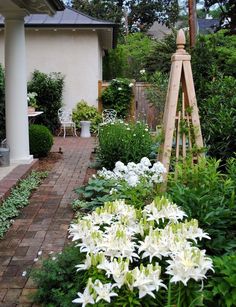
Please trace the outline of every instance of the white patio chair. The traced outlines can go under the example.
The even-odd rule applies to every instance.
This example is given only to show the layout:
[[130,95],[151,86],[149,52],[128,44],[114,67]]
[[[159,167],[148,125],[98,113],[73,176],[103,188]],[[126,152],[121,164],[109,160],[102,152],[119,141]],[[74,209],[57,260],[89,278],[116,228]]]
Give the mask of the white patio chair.
[[63,107],[58,110],[58,114],[59,120],[61,125],[59,134],[57,135],[59,136],[63,130],[63,135],[65,139],[66,133],[67,128],[71,129],[72,135],[77,136],[76,129],[76,124],[73,122],[72,117],[72,111],[71,109],[67,109]]
[[117,112],[113,109],[104,109],[102,113],[102,117],[103,123],[108,123],[113,122],[115,121],[117,116]]

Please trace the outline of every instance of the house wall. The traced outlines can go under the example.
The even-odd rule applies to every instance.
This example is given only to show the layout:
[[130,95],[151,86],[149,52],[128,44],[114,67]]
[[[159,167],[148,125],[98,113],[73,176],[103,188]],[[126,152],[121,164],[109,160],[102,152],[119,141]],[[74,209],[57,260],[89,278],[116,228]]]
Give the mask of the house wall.
[[[32,72],[36,69],[42,72],[48,73],[53,72],[61,72],[65,77],[65,86],[63,96],[63,103],[69,107],[73,107],[83,98],[88,104],[97,106],[98,86],[98,80],[102,79],[102,52],[99,41],[98,36],[96,31],[88,30],[57,30],[39,29],[38,31],[34,29],[26,29],[26,44],[27,66],[27,76],[29,81],[32,76]],[[4,64],[4,49],[3,30],[0,33],[0,62]]]

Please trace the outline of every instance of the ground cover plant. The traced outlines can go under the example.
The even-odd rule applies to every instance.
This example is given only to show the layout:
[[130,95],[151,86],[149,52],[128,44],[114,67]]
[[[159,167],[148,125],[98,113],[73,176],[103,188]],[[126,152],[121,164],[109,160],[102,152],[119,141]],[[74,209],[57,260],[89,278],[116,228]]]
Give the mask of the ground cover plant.
[[13,218],[19,215],[20,209],[26,206],[29,202],[29,198],[33,190],[37,188],[43,179],[47,176],[47,172],[33,172],[25,179],[21,180],[17,187],[13,188],[8,198],[4,200],[2,204],[0,204],[0,238],[4,236],[5,233],[14,221]]
[[151,152],[152,140],[148,127],[144,124],[140,122],[132,123],[126,123],[122,121],[111,122],[100,127],[98,137],[99,141],[98,152],[98,157],[101,161],[101,165],[109,169],[113,169],[117,161],[120,161],[126,164],[130,162],[138,163],[144,156],[148,157]]

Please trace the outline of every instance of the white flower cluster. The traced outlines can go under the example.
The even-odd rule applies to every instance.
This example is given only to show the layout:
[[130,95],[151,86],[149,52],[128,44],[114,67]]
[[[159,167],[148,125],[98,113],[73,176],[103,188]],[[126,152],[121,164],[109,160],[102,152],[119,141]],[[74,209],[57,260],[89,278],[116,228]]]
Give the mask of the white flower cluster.
[[[125,204],[124,200],[109,202],[89,215],[84,217],[70,227],[70,235],[73,241],[78,241],[77,245],[81,252],[86,252],[85,262],[77,265],[77,270],[87,270],[92,267],[98,267],[110,279],[110,283],[104,284],[98,280],[93,283],[90,279],[83,293],[78,293],[79,298],[75,299],[73,303],[87,304],[94,304],[102,299],[110,303],[111,297],[117,296],[116,290],[125,287],[131,291],[135,288],[139,290],[139,298],[149,295],[155,298],[155,292],[161,287],[167,288],[160,276],[162,271],[171,276],[170,282],[182,282],[185,286],[190,279],[197,281],[203,280],[207,271],[212,268],[212,260],[205,255],[205,251],[200,249],[192,244],[203,238],[211,239],[199,228],[197,220],[183,221],[186,214],[175,204],[163,197],[154,199],[152,204],[145,206],[142,211],[138,210],[131,206]],[[158,259],[162,259],[162,269],[159,264]],[[143,266],[143,258],[146,264],[149,258],[149,264]]]
[[130,162],[126,165],[120,161],[116,162],[115,167],[112,172],[104,168],[100,171],[98,171],[97,176],[107,179],[113,179],[119,181],[123,180],[127,182],[129,186],[134,187],[143,179],[149,182],[150,184],[163,182],[163,174],[166,173],[166,170],[162,163],[158,161],[152,165],[150,161],[147,157],[143,157],[139,163]]

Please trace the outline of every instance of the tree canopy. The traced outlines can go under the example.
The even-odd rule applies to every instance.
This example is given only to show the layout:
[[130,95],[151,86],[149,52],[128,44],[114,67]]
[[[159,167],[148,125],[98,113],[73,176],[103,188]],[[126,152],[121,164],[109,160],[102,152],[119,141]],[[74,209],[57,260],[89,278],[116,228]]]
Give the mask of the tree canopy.
[[152,25],[154,21],[158,21],[167,25],[170,25],[175,23],[178,17],[179,11],[178,0],[72,0],[71,3],[73,7],[94,17],[101,19],[113,21],[117,23],[122,24],[128,31],[132,32],[141,31],[145,31]]
[[211,8],[212,6],[217,4],[219,8],[221,13],[220,12],[221,27],[224,28],[228,28],[231,34],[236,34],[236,4],[235,0],[205,0],[204,3],[205,7],[207,10]]

